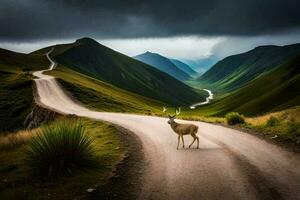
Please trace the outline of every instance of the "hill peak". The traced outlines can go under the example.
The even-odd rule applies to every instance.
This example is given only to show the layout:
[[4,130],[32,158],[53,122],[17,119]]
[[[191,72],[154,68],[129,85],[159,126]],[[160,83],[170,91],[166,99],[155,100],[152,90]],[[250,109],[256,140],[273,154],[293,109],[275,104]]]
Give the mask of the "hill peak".
[[141,56],[145,55],[150,56],[156,55],[157,56],[162,56],[160,54],[153,52],[149,51],[145,51],[147,52],[137,55],[137,56]]
[[76,42],[76,43],[89,44],[100,44],[95,40],[93,39],[88,37],[84,37],[84,38],[77,39]]
[[272,45],[261,45],[263,46],[258,46],[253,49],[254,50],[260,49],[261,50],[271,49],[275,48],[279,48],[282,46]]

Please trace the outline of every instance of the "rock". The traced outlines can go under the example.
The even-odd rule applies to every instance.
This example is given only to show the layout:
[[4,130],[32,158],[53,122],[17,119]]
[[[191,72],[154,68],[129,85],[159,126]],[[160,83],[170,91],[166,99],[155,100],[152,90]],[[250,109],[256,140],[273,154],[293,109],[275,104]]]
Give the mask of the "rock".
[[273,139],[274,139],[278,137],[278,135],[274,135],[274,136],[270,138]]
[[31,129],[39,126],[41,123],[53,121],[55,118],[62,115],[56,112],[42,107],[36,104],[31,112],[26,118],[23,124],[25,128]]
[[88,194],[89,193],[94,191],[96,189],[90,188],[88,189],[87,190]]

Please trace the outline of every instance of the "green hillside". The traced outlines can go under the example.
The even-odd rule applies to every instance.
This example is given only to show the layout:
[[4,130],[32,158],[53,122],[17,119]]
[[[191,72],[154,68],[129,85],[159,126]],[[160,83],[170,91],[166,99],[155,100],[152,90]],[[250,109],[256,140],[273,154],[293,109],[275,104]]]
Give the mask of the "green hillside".
[[254,49],[248,52],[236,55],[230,56],[220,61],[216,64],[207,72],[197,79],[196,85],[203,87],[208,88],[214,91],[221,92],[229,92],[239,88],[248,82],[266,73],[300,54],[300,44],[293,44],[295,45],[279,46],[261,46]]
[[174,77],[179,80],[184,81],[190,79],[191,77],[188,73],[181,69],[169,59],[159,54],[147,51],[147,52],[133,57],[136,59],[152,66],[158,69],[159,70],[164,72]]
[[15,130],[22,127],[24,121],[26,117],[31,111],[33,103],[33,96],[32,83],[33,85],[32,77],[29,72],[48,67],[48,62],[44,55],[30,55],[18,53],[2,49],[0,49],[0,132],[10,131]]
[[277,67],[270,72],[259,77],[248,83],[248,84],[233,92],[227,96],[216,101],[210,105],[200,108],[198,112],[204,113],[210,115],[223,115],[231,111],[236,111],[244,114],[248,116],[252,116],[262,114],[268,112],[278,111],[295,106],[300,105],[300,56],[297,57]]
[[47,73],[57,77],[63,88],[70,92],[72,96],[88,107],[95,109],[99,111],[117,112],[139,113],[144,114],[157,113],[161,112],[162,108],[165,104],[161,102],[124,90],[102,81],[88,76],[75,71],[71,69],[65,67],[59,64],[56,69]]
[[[206,97],[200,94],[190,87],[172,77],[167,74],[156,69],[146,64],[124,55],[106,47],[89,38],[78,39],[75,43],[70,44],[56,45],[52,57],[59,63],[66,67],[78,72],[103,81],[125,90],[172,105],[190,105],[191,103],[204,100]],[[33,53],[33,54],[44,53],[54,47],[49,47]]]

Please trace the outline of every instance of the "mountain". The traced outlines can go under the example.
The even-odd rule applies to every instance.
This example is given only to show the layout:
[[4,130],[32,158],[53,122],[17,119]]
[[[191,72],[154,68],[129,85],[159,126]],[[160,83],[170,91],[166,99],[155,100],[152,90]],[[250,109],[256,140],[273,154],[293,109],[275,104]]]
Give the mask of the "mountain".
[[225,92],[229,92],[239,88],[255,78],[259,77],[282,64],[295,57],[300,54],[300,44],[293,44],[295,45],[279,46],[261,46],[254,49],[245,53],[240,54],[227,57],[216,64],[209,70],[197,79],[199,86],[206,87],[218,91]]
[[169,74],[177,79],[182,81],[187,80],[191,78],[189,74],[180,69],[173,63],[167,58],[156,53],[152,53],[148,51],[147,52],[133,57],[136,59],[152,66],[158,69],[159,70]]
[[193,70],[190,66],[183,62],[179,60],[175,59],[169,59],[176,67],[188,74],[188,75],[193,76],[197,74],[197,72]]
[[192,69],[201,74],[205,73],[208,70],[215,64],[217,63],[218,59],[213,56],[210,56],[210,57],[193,60],[189,59],[179,59],[183,62],[189,65]]
[[244,86],[238,89],[225,97],[215,101],[213,104],[203,108],[202,112],[208,113],[214,115],[223,115],[231,111],[235,111],[250,116],[262,114],[269,112],[278,111],[295,106],[300,105],[300,56],[292,59],[276,67],[268,73],[263,74],[257,78],[251,81]]
[[65,44],[48,47],[32,53],[35,54],[44,53],[54,48],[52,55],[55,61],[62,65],[80,73],[93,77],[128,91],[172,105],[189,105],[190,103],[205,99],[190,87],[167,74],[158,70],[153,67],[122,54],[100,44],[94,40],[89,38],[82,38],[71,44]]

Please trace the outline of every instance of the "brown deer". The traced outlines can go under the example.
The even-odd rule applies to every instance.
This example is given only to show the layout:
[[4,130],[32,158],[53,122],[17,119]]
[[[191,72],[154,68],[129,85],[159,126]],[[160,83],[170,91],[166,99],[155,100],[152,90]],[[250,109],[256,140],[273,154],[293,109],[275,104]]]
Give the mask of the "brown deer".
[[[198,126],[197,126],[193,124],[182,124],[175,122],[175,120],[176,116],[180,114],[180,107],[177,111],[177,108],[175,111],[175,115],[171,116],[172,115],[168,115],[169,118],[168,123],[171,127],[174,132],[178,135],[178,138],[177,151],[180,143],[180,138],[182,139],[183,147],[184,148],[185,148],[183,135],[191,135],[193,138],[193,142],[189,145],[189,149],[197,139],[197,150],[199,147],[199,137],[197,136],[196,135],[198,131]],[[163,111],[164,112],[167,110],[164,106]]]

